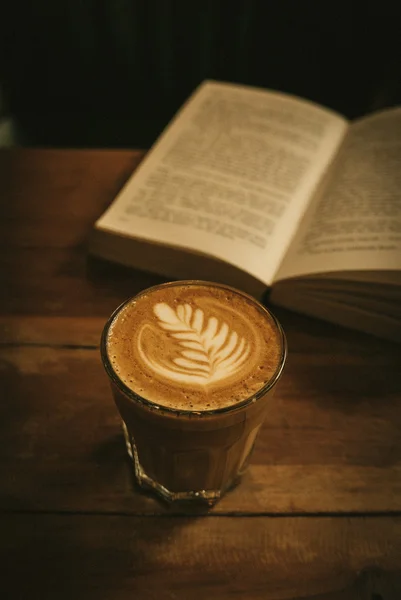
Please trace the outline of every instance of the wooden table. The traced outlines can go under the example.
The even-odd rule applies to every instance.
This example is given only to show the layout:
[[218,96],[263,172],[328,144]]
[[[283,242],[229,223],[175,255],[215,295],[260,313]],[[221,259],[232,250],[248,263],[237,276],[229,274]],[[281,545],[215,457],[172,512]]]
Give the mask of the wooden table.
[[400,347],[281,310],[276,311],[286,331],[290,348],[287,367],[255,450],[251,466],[242,483],[206,514],[192,514],[167,506],[137,490],[126,455],[118,417],[99,358],[99,336],[106,318],[123,299],[162,279],[146,273],[135,272],[88,258],[86,241],[94,223],[143,156],[140,151],[60,151],[19,149],[0,151],[1,252],[0,323],[0,542],[1,596],[4,600],[25,599],[119,600],[236,598],[240,599],[397,600],[401,598],[401,406]]

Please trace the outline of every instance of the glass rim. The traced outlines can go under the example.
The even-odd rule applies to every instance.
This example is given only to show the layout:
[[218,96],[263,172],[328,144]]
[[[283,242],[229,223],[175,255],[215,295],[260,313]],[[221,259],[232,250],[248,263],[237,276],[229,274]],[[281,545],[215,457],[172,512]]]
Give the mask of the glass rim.
[[[267,393],[276,384],[282,373],[287,358],[287,343],[285,334],[280,323],[273,313],[256,299],[250,295],[229,285],[203,280],[190,279],[173,281],[154,285],[146,288],[122,302],[113,312],[106,322],[102,332],[100,344],[100,351],[103,365],[109,378],[125,396],[134,402],[141,404],[150,410],[160,413],[165,413],[176,416],[190,416],[204,418],[211,416],[236,412],[257,401]],[[267,383],[249,397],[235,404],[219,408],[204,410],[187,410],[170,407],[150,401],[134,391],[124,383],[114,370],[108,355],[107,344],[109,329],[117,316],[126,305],[145,294],[164,287],[185,286],[193,285],[222,288],[244,297],[256,305],[261,312],[266,314],[273,323],[279,334],[281,342],[281,352],[277,368]]]

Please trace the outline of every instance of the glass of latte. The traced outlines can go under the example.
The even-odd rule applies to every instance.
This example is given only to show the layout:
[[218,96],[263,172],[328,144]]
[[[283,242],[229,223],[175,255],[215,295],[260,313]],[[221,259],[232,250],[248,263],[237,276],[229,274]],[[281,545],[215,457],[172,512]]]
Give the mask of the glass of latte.
[[252,297],[227,286],[201,281],[179,281],[149,288],[121,305],[106,322],[101,341],[102,362],[110,379],[114,399],[122,419],[128,454],[132,459],[138,484],[157,493],[168,501],[187,500],[202,500],[212,504],[239,480],[247,465],[256,437],[265,417],[274,388],[282,372],[286,357],[285,336],[276,318]]

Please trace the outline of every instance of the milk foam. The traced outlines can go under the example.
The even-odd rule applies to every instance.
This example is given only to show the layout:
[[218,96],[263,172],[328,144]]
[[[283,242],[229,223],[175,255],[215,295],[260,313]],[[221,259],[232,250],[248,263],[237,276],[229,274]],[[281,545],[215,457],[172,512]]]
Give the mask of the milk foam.
[[128,387],[151,402],[182,410],[207,410],[228,406],[249,398],[268,383],[279,367],[283,350],[283,341],[280,332],[271,316],[256,303],[247,297],[228,288],[203,284],[176,283],[149,290],[131,301],[120,311],[110,327],[107,343],[108,355],[117,374]]
[[138,351],[144,364],[157,376],[188,385],[192,384],[204,386],[227,378],[238,373],[251,351],[250,344],[225,322],[221,322],[217,317],[208,315],[200,308],[193,309],[190,304],[179,304],[175,309],[163,302],[153,305],[153,311],[157,318],[159,326],[175,344],[178,352],[178,356],[159,357],[156,349],[152,352],[153,356],[146,352],[142,345],[141,339],[143,332],[147,325],[143,325],[138,337]]

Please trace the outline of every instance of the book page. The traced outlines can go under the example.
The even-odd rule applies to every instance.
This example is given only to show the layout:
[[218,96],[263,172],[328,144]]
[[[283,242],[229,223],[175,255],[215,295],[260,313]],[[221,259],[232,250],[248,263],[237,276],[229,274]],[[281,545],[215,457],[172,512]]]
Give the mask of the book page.
[[348,125],[342,117],[317,105],[286,95],[224,83],[205,82],[184,106],[107,211],[96,224],[97,228],[157,242],[201,251],[239,267],[269,285],[310,197],[324,171],[341,143]]
[[401,270],[401,108],[391,108],[356,121],[350,128],[334,165],[323,188],[310,205],[286,256],[276,276],[277,281],[291,277],[339,271],[359,271],[365,273],[366,280],[370,280],[372,271],[383,271]]

